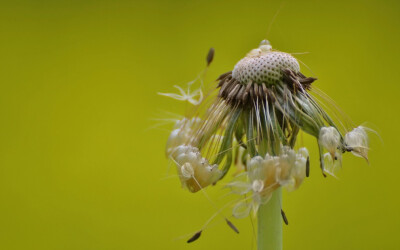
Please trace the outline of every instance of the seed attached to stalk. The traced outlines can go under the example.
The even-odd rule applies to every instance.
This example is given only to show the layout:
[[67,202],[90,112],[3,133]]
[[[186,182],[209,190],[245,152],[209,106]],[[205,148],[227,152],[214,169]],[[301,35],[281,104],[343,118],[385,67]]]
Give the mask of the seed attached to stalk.
[[210,48],[208,53],[207,56],[206,60],[207,62],[207,66],[209,66],[213,60],[215,51],[214,48]]

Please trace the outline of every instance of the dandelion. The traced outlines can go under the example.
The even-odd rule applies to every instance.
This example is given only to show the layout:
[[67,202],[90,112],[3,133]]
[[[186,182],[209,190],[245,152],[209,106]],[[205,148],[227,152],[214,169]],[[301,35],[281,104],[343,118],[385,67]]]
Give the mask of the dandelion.
[[[170,94],[162,94],[176,99],[188,101],[193,107],[188,116],[177,122],[167,142],[166,154],[175,163],[183,187],[192,192],[197,192],[215,184],[225,177],[231,166],[236,165],[235,179],[224,185],[240,197],[238,201],[233,207],[233,215],[238,218],[246,217],[250,214],[256,215],[258,220],[258,249],[282,249],[282,218],[287,225],[287,218],[281,207],[281,189],[285,188],[290,191],[297,190],[309,175],[310,167],[309,150],[304,147],[299,148],[296,142],[298,134],[302,131],[317,139],[322,173],[334,175],[341,165],[342,154],[349,151],[356,155],[367,159],[368,137],[363,127],[358,127],[347,133],[345,128],[341,130],[320,104],[310,93],[313,88],[312,83],[317,79],[301,74],[299,62],[290,54],[274,50],[267,40],[263,40],[258,48],[252,50],[234,66],[233,70],[222,74],[217,80],[217,88],[203,99],[201,90],[192,93],[181,91],[181,97]],[[207,55],[207,68],[213,59],[214,49]],[[189,241],[197,240],[200,235],[199,231]],[[194,101],[194,93],[198,93],[200,98]]]

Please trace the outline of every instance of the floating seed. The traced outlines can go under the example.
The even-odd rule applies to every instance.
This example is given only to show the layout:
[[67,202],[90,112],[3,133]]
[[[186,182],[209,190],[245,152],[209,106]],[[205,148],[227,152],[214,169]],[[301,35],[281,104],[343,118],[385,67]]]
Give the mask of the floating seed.
[[210,48],[206,59],[207,63],[207,65],[208,67],[211,63],[213,59],[215,51],[214,48]]
[[226,220],[226,221],[229,227],[233,229],[231,230],[233,230],[237,233],[239,234],[239,230],[234,226],[232,222],[227,219]]
[[190,243],[197,240],[201,235],[202,231],[200,231],[196,233],[186,242],[189,243]]
[[288,221],[286,215],[282,209],[281,208],[281,213],[283,220],[286,225],[288,225]]

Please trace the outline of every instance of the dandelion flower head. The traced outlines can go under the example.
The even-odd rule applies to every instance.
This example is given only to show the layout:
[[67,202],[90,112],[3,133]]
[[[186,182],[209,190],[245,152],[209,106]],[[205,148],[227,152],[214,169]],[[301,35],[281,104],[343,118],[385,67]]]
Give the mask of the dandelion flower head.
[[[248,197],[245,201],[238,202],[233,208],[233,215],[237,217],[246,217],[251,211],[257,212],[258,207],[269,200],[273,191],[280,187],[284,187],[290,191],[298,189],[310,172],[309,149],[296,145],[298,133],[303,132],[315,138],[317,143],[320,157],[319,164],[323,175],[334,175],[341,166],[343,153],[348,152],[367,159],[368,149],[368,136],[363,126],[343,128],[341,121],[335,123],[318,99],[311,94],[316,78],[304,76],[301,72],[298,60],[290,54],[274,50],[267,40],[263,40],[258,48],[252,50],[234,66],[232,71],[226,72],[218,77],[215,90],[204,97],[201,90],[186,93],[180,88],[182,96],[171,94],[162,94],[180,100],[186,100],[193,105],[190,114],[177,122],[168,139],[166,150],[167,157],[175,164],[182,186],[192,192],[197,192],[222,180],[233,165],[237,167],[235,174],[239,178],[235,178],[225,186],[231,188],[233,192]],[[209,65],[213,58],[209,53],[207,60]]]

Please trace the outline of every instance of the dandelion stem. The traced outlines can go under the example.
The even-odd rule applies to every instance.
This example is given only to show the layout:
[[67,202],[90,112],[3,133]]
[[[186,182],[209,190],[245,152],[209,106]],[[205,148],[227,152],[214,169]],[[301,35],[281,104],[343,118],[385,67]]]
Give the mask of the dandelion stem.
[[257,239],[258,243],[258,250],[282,250],[282,229],[281,208],[281,204],[282,192],[281,188],[277,188],[272,195],[271,199],[267,203],[263,204],[259,207],[258,214],[258,235]]
[[[281,215],[282,193],[282,188],[280,187],[274,191],[271,198],[267,203],[261,204],[258,210],[257,216],[258,224],[258,231],[257,240],[258,250],[282,250],[282,219]],[[280,142],[272,140],[271,145],[272,153],[275,154],[279,152],[280,146]],[[260,154],[264,155],[267,153],[261,150]],[[278,127],[282,127],[281,123]],[[293,143],[295,143],[295,138]]]

